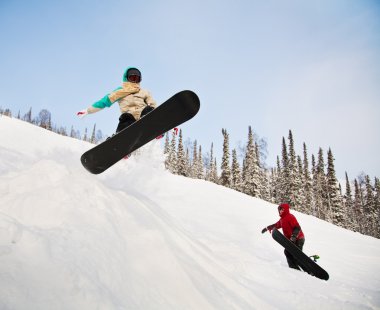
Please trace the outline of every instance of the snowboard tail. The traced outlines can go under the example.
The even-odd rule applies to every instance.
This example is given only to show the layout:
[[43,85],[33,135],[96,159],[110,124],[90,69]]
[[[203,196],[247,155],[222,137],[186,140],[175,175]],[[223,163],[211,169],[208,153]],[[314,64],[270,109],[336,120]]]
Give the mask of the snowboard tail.
[[189,90],[185,90],[176,94],[139,120],[102,143],[84,153],[81,157],[82,165],[90,172],[94,174],[98,174],[103,172],[127,155],[138,149],[150,141],[194,117],[198,113],[200,106],[200,102],[198,96],[193,92]]
[[301,268],[306,272],[318,278],[325,280],[329,280],[329,274],[320,266],[312,259],[303,252],[293,243],[288,239],[280,232],[275,228],[274,228],[272,232],[272,238],[276,241],[286,249],[295,259]]

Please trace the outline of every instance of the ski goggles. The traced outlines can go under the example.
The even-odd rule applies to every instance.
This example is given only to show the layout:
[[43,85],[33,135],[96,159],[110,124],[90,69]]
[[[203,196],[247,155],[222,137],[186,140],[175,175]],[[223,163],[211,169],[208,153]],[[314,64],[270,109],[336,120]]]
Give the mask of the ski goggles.
[[139,83],[141,80],[141,73],[138,69],[134,68],[129,68],[125,74],[126,76],[126,80],[133,83]]
[[130,82],[135,83],[139,83],[141,80],[141,76],[133,74],[129,75],[128,74],[127,80]]

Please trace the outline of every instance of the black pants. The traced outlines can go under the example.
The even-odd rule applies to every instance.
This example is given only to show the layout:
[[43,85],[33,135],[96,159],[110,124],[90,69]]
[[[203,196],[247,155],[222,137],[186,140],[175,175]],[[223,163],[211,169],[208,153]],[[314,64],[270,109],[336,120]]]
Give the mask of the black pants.
[[[128,113],[123,113],[119,118],[119,123],[117,127],[116,132],[117,133],[126,128],[135,122],[136,122],[136,120],[132,114]],[[151,106],[146,106],[141,113],[141,116],[139,117],[142,117],[152,111],[155,108],[149,107]]]
[[[300,270],[300,268],[297,262],[291,254],[286,250],[285,249],[284,253],[286,257],[288,264],[289,267],[291,268]],[[295,245],[302,251],[304,243],[305,243],[305,239],[304,238],[296,241]]]

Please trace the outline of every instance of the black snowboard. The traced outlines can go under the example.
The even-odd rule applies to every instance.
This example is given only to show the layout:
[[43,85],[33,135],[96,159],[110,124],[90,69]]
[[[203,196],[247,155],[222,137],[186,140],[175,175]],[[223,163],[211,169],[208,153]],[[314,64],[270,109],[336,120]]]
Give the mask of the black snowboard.
[[139,120],[102,143],[98,145],[86,152],[81,157],[81,161],[84,167],[90,172],[94,174],[98,174],[103,172],[127,155],[159,136],[190,119],[196,115],[200,107],[200,102],[198,97],[193,91],[185,90],[176,94]]
[[306,272],[314,276],[324,280],[329,280],[329,274],[321,267],[316,263],[308,256],[303,252],[293,243],[288,239],[280,232],[275,228],[274,228],[272,232],[272,237],[290,253],[291,253],[298,263],[301,268]]

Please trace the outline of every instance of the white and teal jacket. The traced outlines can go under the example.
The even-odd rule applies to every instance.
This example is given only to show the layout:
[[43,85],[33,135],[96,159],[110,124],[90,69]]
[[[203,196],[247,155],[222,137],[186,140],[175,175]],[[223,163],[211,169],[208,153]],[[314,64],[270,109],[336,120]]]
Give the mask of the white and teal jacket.
[[120,113],[131,113],[137,121],[140,117],[141,113],[144,108],[148,106],[156,108],[156,102],[148,91],[140,88],[140,84],[128,82],[124,76],[122,86],[117,88],[112,92],[108,94],[88,108],[87,109],[88,114],[95,113],[107,107],[111,106],[116,102],[118,102],[120,109]]

